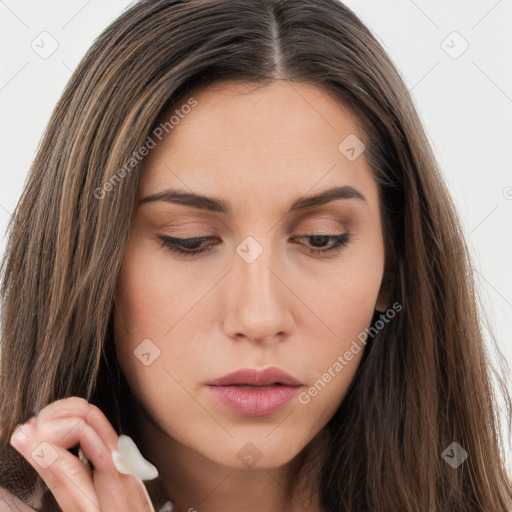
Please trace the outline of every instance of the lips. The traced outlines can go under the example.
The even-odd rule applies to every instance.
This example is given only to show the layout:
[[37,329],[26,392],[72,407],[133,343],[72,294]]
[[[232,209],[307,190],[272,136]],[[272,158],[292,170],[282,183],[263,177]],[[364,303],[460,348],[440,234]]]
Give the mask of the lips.
[[244,386],[261,387],[278,385],[282,385],[298,387],[304,385],[301,381],[278,367],[269,367],[262,370],[251,368],[246,368],[235,371],[224,376],[213,380],[206,383],[206,385],[213,386]]
[[304,385],[301,381],[284,371],[276,367],[270,367],[263,370],[247,368],[236,371],[206,383],[207,388],[218,401],[228,409],[237,414],[247,416],[263,416],[270,415],[279,411],[285,407],[297,393],[299,388]]

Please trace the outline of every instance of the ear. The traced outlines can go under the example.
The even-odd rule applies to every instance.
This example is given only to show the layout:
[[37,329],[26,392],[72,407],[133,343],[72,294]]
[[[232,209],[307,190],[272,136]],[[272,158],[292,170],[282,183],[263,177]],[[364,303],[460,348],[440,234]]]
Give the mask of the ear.
[[391,300],[392,286],[394,279],[394,274],[390,272],[384,272],[377,300],[375,309],[380,312],[384,312],[389,308],[391,304]]

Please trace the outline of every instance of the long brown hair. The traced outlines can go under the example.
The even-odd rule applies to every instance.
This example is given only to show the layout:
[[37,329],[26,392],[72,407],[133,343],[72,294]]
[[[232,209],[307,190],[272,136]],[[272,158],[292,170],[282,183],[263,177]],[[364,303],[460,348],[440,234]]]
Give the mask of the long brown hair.
[[[141,163],[130,159],[145,144],[161,114],[196,89],[225,79],[262,86],[279,80],[313,83],[332,93],[357,114],[365,130],[366,157],[380,189],[386,253],[386,288],[403,309],[370,340],[345,400],[325,428],[329,444],[317,483],[325,512],[356,511],[502,512],[512,509],[512,485],[506,469],[501,425],[498,414],[498,390],[510,419],[511,402],[504,376],[492,366],[484,341],[483,326],[469,253],[457,214],[407,88],[384,49],[353,12],[337,0],[145,0],[128,9],[98,37],[74,73],[52,115],[9,228],[8,247],[3,261],[0,399],[0,484],[27,502],[40,477],[8,443],[15,426],[60,397],[81,396],[100,406],[118,432],[131,432],[125,413],[132,402],[113,350],[112,314],[118,275],[129,233]],[[451,467],[441,455],[456,441],[469,456],[458,468]],[[506,364],[491,336],[503,370]]]

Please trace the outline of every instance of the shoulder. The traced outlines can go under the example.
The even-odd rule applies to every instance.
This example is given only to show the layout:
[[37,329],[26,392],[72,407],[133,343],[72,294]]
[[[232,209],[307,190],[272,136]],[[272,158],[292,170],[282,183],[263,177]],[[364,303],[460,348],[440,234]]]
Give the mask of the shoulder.
[[14,495],[1,486],[0,489],[0,512],[37,512],[37,511],[24,503]]

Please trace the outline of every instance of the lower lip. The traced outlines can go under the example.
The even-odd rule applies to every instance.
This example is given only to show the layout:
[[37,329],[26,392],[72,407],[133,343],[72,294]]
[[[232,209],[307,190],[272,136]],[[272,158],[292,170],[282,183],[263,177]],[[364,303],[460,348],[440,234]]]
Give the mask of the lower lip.
[[225,407],[238,414],[249,416],[262,416],[271,414],[277,412],[286,406],[297,392],[299,388],[298,386],[278,385],[251,389],[238,386],[210,386],[208,388],[220,401]]

